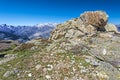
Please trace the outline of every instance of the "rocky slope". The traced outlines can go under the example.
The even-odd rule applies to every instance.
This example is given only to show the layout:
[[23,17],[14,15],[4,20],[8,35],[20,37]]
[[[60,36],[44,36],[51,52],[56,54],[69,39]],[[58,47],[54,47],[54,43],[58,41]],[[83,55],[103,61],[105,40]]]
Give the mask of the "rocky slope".
[[117,30],[116,26],[113,24],[106,22],[108,21],[108,17],[106,13],[102,11],[92,11],[81,14],[81,16],[68,21],[62,24],[57,25],[57,27],[53,30],[49,39],[35,39],[22,44],[14,49],[11,53],[15,53],[18,55],[16,59],[8,63],[7,63],[0,67],[1,72],[0,73],[1,79],[4,80],[120,80],[120,60],[119,62],[120,56],[120,34]]
[[[58,25],[53,31],[49,40],[52,40],[53,43],[48,47],[50,47],[50,51],[59,51],[59,49],[61,49],[66,52],[67,51],[71,52],[75,54],[83,54],[83,56],[86,52],[88,54],[84,56],[87,58],[85,60],[89,63],[94,66],[96,66],[95,70],[99,72],[102,76],[101,72],[102,73],[106,74],[106,80],[119,80],[120,78],[117,76],[120,76],[120,70],[119,72],[120,66],[120,61],[119,63],[120,55],[120,34],[117,30],[116,26],[114,24],[108,23],[107,24],[108,18],[108,17],[106,13],[101,11],[95,11],[93,12],[86,12],[84,13],[78,18],[73,19],[68,21],[63,24]],[[88,55],[89,53],[89,57]],[[94,74],[94,71],[93,72]]]

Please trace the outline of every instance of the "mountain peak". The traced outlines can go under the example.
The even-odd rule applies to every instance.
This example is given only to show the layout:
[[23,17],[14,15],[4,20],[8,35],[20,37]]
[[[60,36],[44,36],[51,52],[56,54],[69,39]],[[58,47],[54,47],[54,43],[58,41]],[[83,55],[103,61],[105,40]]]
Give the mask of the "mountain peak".
[[43,23],[35,25],[35,26],[39,27],[43,27],[47,26],[54,27],[58,24],[56,23]]
[[5,24],[0,25],[0,36],[1,34],[0,38],[1,40],[8,39],[17,40],[21,42],[21,41],[24,42],[31,39],[36,38],[40,38],[40,37],[44,38],[48,38],[50,34],[50,33],[57,24],[58,23],[44,23],[42,24],[38,24],[34,26],[13,26]]
[[7,26],[7,24],[3,24],[0,26]]

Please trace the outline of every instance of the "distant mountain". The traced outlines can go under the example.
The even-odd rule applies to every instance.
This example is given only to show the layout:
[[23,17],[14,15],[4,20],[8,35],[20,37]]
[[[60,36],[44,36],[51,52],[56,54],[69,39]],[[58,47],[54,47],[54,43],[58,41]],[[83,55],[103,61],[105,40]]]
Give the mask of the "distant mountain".
[[120,30],[120,24],[118,25],[116,25],[119,32]]
[[4,24],[0,25],[0,40],[17,40],[21,42],[24,42],[31,39],[36,38],[40,38],[38,37],[44,38],[48,38],[50,36],[50,32],[54,29],[57,24],[55,23],[51,24],[53,23],[47,23],[43,24],[39,24],[32,26],[16,26],[8,25]]

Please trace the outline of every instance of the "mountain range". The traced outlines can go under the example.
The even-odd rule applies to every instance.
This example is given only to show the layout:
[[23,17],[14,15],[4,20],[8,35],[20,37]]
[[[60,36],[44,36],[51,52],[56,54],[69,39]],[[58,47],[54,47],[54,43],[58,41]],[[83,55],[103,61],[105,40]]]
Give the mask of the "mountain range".
[[0,40],[17,40],[21,42],[26,42],[24,41],[30,40],[36,38],[48,38],[50,35],[50,33],[54,28],[57,24],[55,23],[45,23],[43,24],[39,24],[32,26],[15,26],[4,24],[0,25]]
[[[32,26],[15,26],[4,24],[0,25],[0,40],[17,40],[21,42],[25,42],[32,39],[39,38],[48,38],[50,36],[50,32],[56,27],[57,23],[45,23],[43,24],[39,24]],[[118,29],[119,32],[120,30],[120,25],[116,25]]]
[[120,30],[120,24],[118,25],[116,25],[119,32]]

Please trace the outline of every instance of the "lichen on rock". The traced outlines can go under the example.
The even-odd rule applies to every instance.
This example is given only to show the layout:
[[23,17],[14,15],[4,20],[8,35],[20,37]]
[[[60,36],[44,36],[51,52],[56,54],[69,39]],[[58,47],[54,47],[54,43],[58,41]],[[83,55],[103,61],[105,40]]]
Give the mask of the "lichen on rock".
[[101,11],[91,11],[89,12],[90,11],[86,12],[80,15],[81,20],[82,18],[83,23],[89,25],[89,24],[94,26],[98,28],[102,28],[106,25],[108,20],[108,16],[105,12]]

